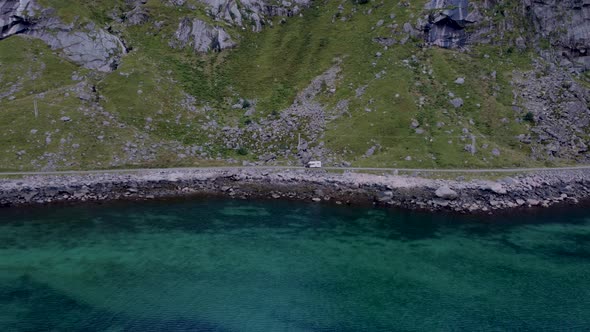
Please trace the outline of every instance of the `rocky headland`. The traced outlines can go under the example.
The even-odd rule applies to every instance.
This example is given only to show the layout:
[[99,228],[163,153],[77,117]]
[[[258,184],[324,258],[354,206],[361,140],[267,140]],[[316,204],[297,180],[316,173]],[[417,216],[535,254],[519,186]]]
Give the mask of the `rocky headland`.
[[150,170],[125,173],[110,173],[28,176],[23,178],[0,180],[0,207],[35,205],[71,202],[156,199],[189,196],[217,196],[235,199],[285,199],[316,202],[330,202],[336,204],[373,204],[378,206],[437,211],[450,211],[466,213],[483,213],[515,208],[536,207],[546,207],[559,203],[574,204],[590,196],[590,169],[537,172],[508,177],[496,181],[484,180],[446,180],[388,174],[379,175],[347,172],[341,174],[327,172],[323,170],[237,168],[223,169]]

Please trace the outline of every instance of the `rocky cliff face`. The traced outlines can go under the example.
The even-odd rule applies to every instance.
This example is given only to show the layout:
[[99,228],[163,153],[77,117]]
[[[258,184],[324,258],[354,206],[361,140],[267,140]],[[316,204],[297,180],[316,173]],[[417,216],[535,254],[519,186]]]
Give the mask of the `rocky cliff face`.
[[53,49],[62,51],[66,58],[87,68],[105,72],[113,70],[117,65],[120,56],[126,52],[126,48],[119,38],[92,24],[88,24],[83,27],[76,27],[72,24],[65,24],[51,14],[51,10],[45,10],[32,0],[0,0],[0,40],[16,34],[22,34],[41,39]]
[[30,0],[2,0],[0,3],[0,39],[25,31],[30,27],[31,23],[27,18],[33,16],[38,7]]
[[[433,45],[446,48],[454,48],[463,47],[470,44],[489,43],[494,39],[499,43],[514,44],[520,48],[537,47],[543,56],[575,71],[585,71],[590,69],[590,0],[527,0],[520,2],[508,0],[487,0],[483,1],[455,0],[433,0],[426,4],[427,18],[427,23],[423,25],[426,41]],[[520,30],[522,34],[512,40],[503,37],[506,33]],[[520,21],[525,25],[534,26],[533,31],[526,33],[522,27],[516,25],[514,21]],[[539,45],[548,41],[550,45],[549,49],[541,50]],[[497,15],[501,15],[502,19],[498,20]],[[480,12],[487,11],[487,15]],[[475,27],[469,30],[470,25]]]
[[4,1],[0,1],[0,39],[20,32],[26,29],[28,25],[23,18],[26,16],[32,15],[32,4],[28,1],[6,0]]
[[189,47],[198,52],[207,52],[213,50],[218,51],[236,46],[228,33],[222,27],[214,27],[209,25],[203,21],[198,19],[191,20],[188,18],[184,18],[179,24],[179,26],[174,36],[174,40],[170,42],[170,46],[182,48]]
[[310,0],[281,1],[263,0],[245,0],[241,1],[231,0],[199,0],[208,6],[210,15],[217,19],[242,27],[246,27],[249,23],[252,30],[257,32],[261,31],[262,27],[270,22],[268,19],[274,16],[292,16],[297,14],[305,7],[309,5]]
[[467,25],[476,21],[476,15],[469,13],[469,0],[433,0],[427,4],[426,8],[429,12],[428,19],[428,23],[425,24],[424,29],[426,36],[426,41],[432,45],[447,48],[454,48],[466,46],[467,36],[465,29]]
[[483,44],[490,44],[516,48],[523,51],[529,47],[551,64],[536,63],[534,70],[526,72],[515,72],[512,81],[515,96],[513,109],[522,117],[527,113],[532,126],[531,134],[519,136],[520,142],[530,145],[533,157],[541,160],[556,158],[584,160],[590,142],[587,138],[590,121],[590,91],[574,79],[575,74],[590,70],[590,0],[527,0],[520,2],[505,0],[470,1],[466,0],[432,0],[426,6],[428,23],[423,24],[427,44],[447,48],[460,48]]
[[[265,0],[245,0],[241,1],[231,0],[198,0],[207,6],[208,14],[216,21],[245,29],[249,27],[253,32],[260,32],[265,25],[272,24],[270,19],[275,16],[292,16],[300,13],[301,9],[309,5],[310,0],[297,0],[292,2]],[[236,46],[236,44],[229,33],[219,25],[213,26],[199,19],[184,18],[179,24],[173,40],[168,44],[173,47],[190,47],[199,52],[218,51]],[[171,4],[177,6],[185,6],[189,5],[183,0],[172,0]]]
[[548,52],[552,57],[559,60],[561,65],[580,71],[590,70],[590,0],[525,0],[523,5],[532,18],[536,31],[540,36],[550,41],[551,48]]

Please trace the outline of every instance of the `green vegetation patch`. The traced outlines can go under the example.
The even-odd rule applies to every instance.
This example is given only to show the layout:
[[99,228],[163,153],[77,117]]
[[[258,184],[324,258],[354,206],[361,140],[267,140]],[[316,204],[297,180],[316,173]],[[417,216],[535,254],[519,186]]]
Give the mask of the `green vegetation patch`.
[[[431,168],[529,166],[538,164],[529,158],[530,148],[519,143],[516,137],[529,131],[531,119],[513,110],[514,98],[511,83],[512,70],[530,70],[533,54],[506,46],[478,46],[466,51],[425,48],[420,37],[404,38],[403,25],[423,14],[426,0],[407,2],[407,6],[397,2],[353,1],[319,1],[296,17],[275,18],[259,34],[213,20],[199,1],[189,1],[192,6],[172,6],[161,0],[149,0],[144,6],[150,18],[144,25],[128,26],[121,22],[122,14],[130,8],[125,0],[100,0],[83,3],[60,0],[40,0],[41,5],[54,8],[63,21],[81,24],[92,21],[122,37],[131,52],[121,59],[120,67],[112,73],[91,73],[65,60],[40,41],[21,37],[12,37],[0,42],[0,95],[10,93],[12,99],[0,98],[0,112],[5,120],[2,124],[1,161],[6,169],[32,169],[50,167],[50,158],[60,168],[94,168],[98,165],[125,165],[127,150],[155,150],[156,159],[137,159],[135,164],[161,166],[207,164],[219,161],[177,157],[185,152],[168,148],[176,144],[202,148],[211,157],[231,157],[241,161],[259,158],[252,152],[255,140],[245,137],[246,146],[229,149],[202,127],[214,121],[219,131],[225,126],[246,127],[265,117],[277,117],[313,79],[336,64],[341,70],[334,90],[322,85],[317,101],[325,107],[328,123],[321,143],[341,161],[347,161],[356,166]],[[179,23],[185,17],[198,18],[227,30],[238,44],[235,49],[200,55],[189,49],[175,49],[169,46]],[[71,90],[79,83],[72,76],[84,77],[84,84],[94,87],[99,109],[94,109]],[[515,1],[507,1],[492,9],[499,14],[517,10]],[[275,150],[294,150],[298,142],[287,140],[275,143]],[[380,37],[395,38],[393,45],[387,48],[373,40]],[[462,99],[462,105],[454,107],[451,100]],[[41,158],[46,152],[63,157]],[[474,139],[477,153],[468,151]],[[40,114],[33,117],[36,99]],[[514,23],[525,31],[524,21]]]

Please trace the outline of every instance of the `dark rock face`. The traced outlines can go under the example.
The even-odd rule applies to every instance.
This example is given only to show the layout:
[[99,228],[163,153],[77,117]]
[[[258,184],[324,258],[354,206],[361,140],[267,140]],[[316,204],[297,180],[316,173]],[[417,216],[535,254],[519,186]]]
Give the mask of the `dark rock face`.
[[537,33],[550,41],[555,57],[560,60],[562,65],[573,68],[578,71],[590,70],[590,0],[525,0],[524,4],[526,8],[533,20]]
[[[551,47],[543,52],[544,57],[572,70],[578,72],[590,70],[590,0],[525,0],[515,5],[511,12],[498,23],[492,23],[491,13],[495,13],[500,6],[505,5],[508,1],[489,0],[482,3],[465,0],[432,0],[425,5],[428,12],[428,22],[424,26],[426,42],[443,48],[458,48],[474,43],[489,43],[489,35],[494,31],[500,35],[508,31],[516,30],[515,22],[520,19],[530,26],[534,26],[534,36],[521,35],[515,40],[505,40],[501,42],[517,46],[520,50],[532,45],[533,39],[538,42],[542,39],[549,42]],[[466,28],[473,23],[486,23],[475,26],[470,33],[466,33]],[[489,10],[488,15],[480,15],[479,9]]]
[[426,9],[430,11],[428,18],[428,22],[425,27],[426,41],[430,44],[445,48],[452,48],[463,47],[467,42],[467,35],[464,28],[469,24],[475,22],[475,16],[469,14],[469,0],[433,0],[426,5]]
[[90,24],[80,29],[76,29],[71,25],[64,24],[58,19],[53,17],[39,6],[32,0],[0,0],[0,40],[16,34],[22,34],[41,39],[53,49],[62,51],[64,56],[70,60],[90,69],[107,72],[116,68],[120,55],[126,53],[126,49],[119,38],[109,33]]
[[26,18],[33,15],[35,4],[28,0],[0,0],[0,39],[25,31],[31,24]]

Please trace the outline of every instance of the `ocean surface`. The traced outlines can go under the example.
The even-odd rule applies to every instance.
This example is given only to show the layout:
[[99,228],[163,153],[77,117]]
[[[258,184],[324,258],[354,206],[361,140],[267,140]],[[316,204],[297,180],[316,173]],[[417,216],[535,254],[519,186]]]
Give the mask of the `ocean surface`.
[[524,213],[516,212],[491,217],[423,213],[276,201],[254,202],[216,200],[172,201],[11,209],[0,209],[0,331],[138,331],[576,331],[590,331],[590,211],[587,207],[552,209]]

